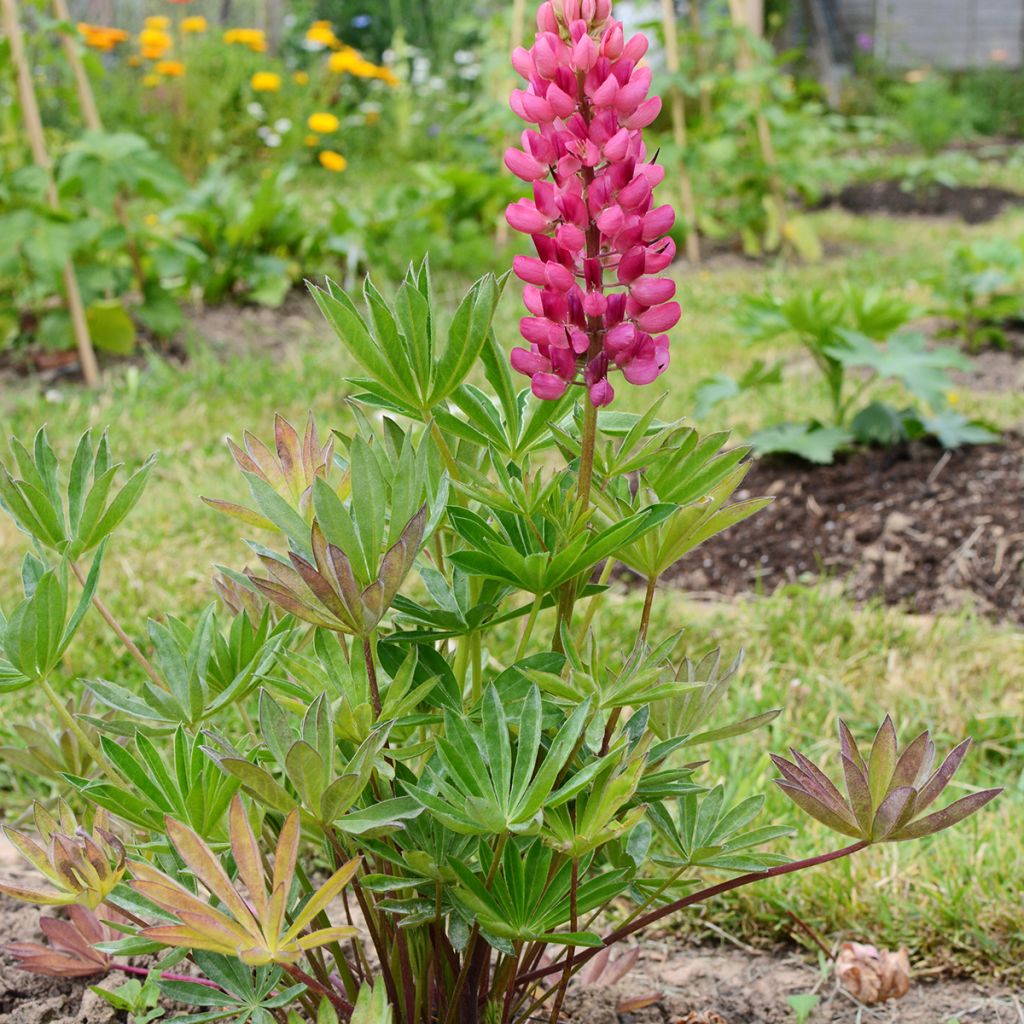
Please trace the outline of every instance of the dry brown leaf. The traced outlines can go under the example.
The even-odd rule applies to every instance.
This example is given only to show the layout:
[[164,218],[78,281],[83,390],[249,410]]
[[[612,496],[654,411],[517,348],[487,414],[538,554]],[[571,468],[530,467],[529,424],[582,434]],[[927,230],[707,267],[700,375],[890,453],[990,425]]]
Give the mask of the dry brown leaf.
[[655,992],[635,996],[625,997],[618,1003],[617,1010],[618,1014],[622,1015],[635,1013],[641,1010],[656,1004],[663,998],[663,993],[659,992]]
[[850,942],[843,944],[836,959],[836,973],[843,988],[862,1004],[871,1005],[905,996],[910,989],[910,968],[908,952],[905,947],[896,952],[878,949],[872,945]]

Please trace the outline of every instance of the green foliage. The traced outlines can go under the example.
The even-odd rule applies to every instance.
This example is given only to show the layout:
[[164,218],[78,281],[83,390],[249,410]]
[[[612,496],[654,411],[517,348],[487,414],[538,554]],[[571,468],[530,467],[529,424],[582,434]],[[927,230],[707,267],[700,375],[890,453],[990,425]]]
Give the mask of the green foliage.
[[971,353],[987,346],[1004,347],[1009,343],[1004,329],[1008,322],[1024,318],[1024,235],[1014,240],[1006,238],[985,239],[956,245],[948,252],[946,273],[935,281],[938,311],[953,321],[955,336],[962,338]]
[[[536,981],[563,976],[606,946],[718,892],[848,856],[872,842],[928,833],[986,802],[978,794],[929,818],[903,812],[924,809],[953,776],[950,761],[929,778],[923,739],[898,761],[883,727],[882,753],[871,756],[872,828],[864,831],[858,789],[840,809],[809,761],[778,761],[785,789],[813,815],[857,842],[800,862],[766,846],[791,830],[759,819],[764,797],[704,783],[691,749],[715,750],[775,719],[777,709],[760,707],[729,715],[729,685],[740,665],[724,671],[718,656],[679,657],[680,637],[650,638],[658,579],[675,560],[762,507],[762,499],[732,500],[746,475],[746,450],[658,417],[660,400],[641,414],[589,412],[564,401],[540,410],[528,391],[518,392],[492,329],[500,282],[486,276],[473,287],[446,326],[439,322],[426,265],[412,269],[393,299],[366,285],[367,315],[335,284],[317,297],[358,372],[354,434],[338,431],[324,444],[312,420],[302,435],[279,417],[271,447],[250,436],[231,449],[253,503],[210,502],[263,539],[249,542],[261,570],[222,570],[221,588],[239,607],[226,627],[212,606],[192,621],[169,613],[149,623],[145,651],[116,626],[142,673],[87,680],[97,711],[54,701],[54,709],[92,757],[61,779],[99,819],[90,835],[69,818],[42,820],[48,851],[18,836],[16,846],[54,881],[53,890],[15,893],[23,898],[117,908],[130,916],[123,936],[98,947],[110,958],[157,951],[162,993],[197,1007],[178,1024],[220,1020],[324,1022],[456,1019],[465,1005],[505,1021],[518,1018],[541,994]],[[84,437],[67,475],[41,433],[33,454],[14,444],[19,479],[5,475],[4,507],[35,543],[25,571],[27,606],[5,620],[5,652],[18,681],[57,672],[75,677],[67,616],[70,560],[110,534],[135,501],[88,497],[113,464],[108,448]],[[609,629],[597,617],[606,587],[592,581],[602,562],[621,562],[647,576],[648,596],[638,622]],[[889,323],[896,313],[878,298],[849,300],[858,325]],[[71,625],[95,603],[101,550],[97,549]],[[166,970],[184,953],[203,972],[199,981],[169,978]],[[626,925],[603,934],[603,915],[621,899],[632,908]],[[89,530],[71,512],[92,502],[99,509]],[[824,355],[842,365],[831,344],[859,345],[835,331]],[[567,947],[561,960],[541,960],[549,943]],[[888,353],[902,365],[914,354],[898,347]],[[357,902],[366,935],[351,924]],[[491,391],[472,383],[479,368]]]
[[[784,423],[760,430],[750,439],[757,454],[791,454],[815,463],[831,463],[837,453],[855,442],[887,446],[930,434],[947,447],[992,440],[994,434],[978,422],[958,422],[947,409],[952,386],[949,370],[970,368],[966,358],[956,350],[931,347],[923,335],[900,330],[915,315],[914,307],[898,295],[871,288],[846,287],[839,291],[802,290],[787,298],[772,295],[747,297],[736,318],[751,342],[764,342],[790,336],[801,343],[824,379],[831,405],[831,422]],[[890,381],[899,384],[922,405],[899,410],[877,399],[858,409],[858,403],[880,384]],[[704,408],[741,392],[741,383],[725,377],[705,382],[698,399]],[[759,387],[772,378],[758,362],[742,379],[749,389]]]
[[908,138],[928,156],[933,156],[954,140],[970,135],[975,116],[971,98],[955,91],[947,77],[939,74],[927,74],[919,81],[904,83],[894,89],[892,99],[894,116]]

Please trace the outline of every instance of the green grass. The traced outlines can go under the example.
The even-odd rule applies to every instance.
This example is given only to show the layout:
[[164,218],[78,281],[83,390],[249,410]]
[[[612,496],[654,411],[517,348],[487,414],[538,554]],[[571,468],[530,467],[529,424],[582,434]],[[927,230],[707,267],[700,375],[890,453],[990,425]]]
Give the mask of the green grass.
[[[694,656],[719,644],[729,657],[745,647],[746,664],[733,689],[736,717],[775,706],[786,709],[770,730],[723,746],[712,753],[708,776],[725,781],[735,797],[768,791],[771,817],[798,826],[798,834],[781,848],[792,857],[819,851],[835,842],[772,791],[767,753],[795,745],[813,757],[835,757],[835,719],[842,714],[865,740],[888,709],[907,738],[927,725],[947,747],[967,733],[979,742],[959,781],[961,789],[1003,784],[1007,794],[966,825],[923,843],[869,850],[854,859],[746,891],[681,921],[678,927],[703,936],[709,923],[743,939],[765,941],[791,934],[790,910],[828,937],[851,936],[891,946],[907,943],[918,965],[1024,979],[1024,926],[1019,903],[1024,882],[1024,729],[1024,640],[1019,633],[964,615],[921,620],[879,606],[854,607],[833,581],[720,606],[698,606],[676,591],[664,594],[654,609],[656,630],[686,629],[686,647]],[[200,494],[239,498],[245,490],[222,442],[248,428],[267,438],[275,410],[300,423],[311,408],[325,427],[350,425],[343,354],[310,305],[309,327],[282,351],[241,345],[242,353],[213,352],[200,336],[192,339],[190,361],[180,366],[155,359],[146,367],[113,370],[98,397],[69,386],[44,395],[33,381],[0,391],[0,426],[5,434],[31,435],[43,423],[65,459],[81,430],[109,427],[114,451],[133,465],[158,448],[162,454],[146,496],[117,538],[104,567],[103,594],[115,613],[136,636],[142,636],[146,618],[171,613],[188,618],[213,598],[209,580],[214,563],[242,566],[248,553],[233,525],[197,500]],[[800,350],[751,350],[738,336],[730,317],[739,295],[769,286],[787,289],[849,281],[887,285],[920,297],[952,240],[1023,229],[1024,214],[1015,213],[981,229],[940,222],[862,219],[831,211],[814,217],[831,256],[819,266],[740,264],[733,260],[678,272],[685,319],[674,335],[673,364],[660,384],[671,396],[664,410],[674,416],[689,413],[699,380],[716,372],[740,373],[755,355],[786,359],[786,384],[719,408],[702,428],[733,427],[738,435],[787,417],[825,414],[826,394]],[[97,674],[125,684],[139,680],[137,668],[111,643],[98,620],[90,620],[63,683]],[[1024,419],[1024,396],[962,394],[963,407],[1012,428]],[[0,519],[0,592],[9,606],[25,544],[6,519]],[[595,620],[598,629],[618,636],[636,621],[638,594],[614,593]],[[8,699],[0,726],[0,742],[9,742],[11,722],[36,709],[32,694]],[[520,309],[514,283],[503,301],[497,331],[510,347]],[[10,776],[9,814],[24,804],[30,780]],[[638,409],[653,393],[622,387],[619,408]],[[463,282],[440,281],[450,305]]]

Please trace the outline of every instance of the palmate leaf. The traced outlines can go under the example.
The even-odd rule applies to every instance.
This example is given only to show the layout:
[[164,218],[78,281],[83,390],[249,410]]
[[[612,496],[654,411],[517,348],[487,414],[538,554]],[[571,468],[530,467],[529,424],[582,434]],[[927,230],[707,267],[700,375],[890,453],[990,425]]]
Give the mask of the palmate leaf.
[[841,331],[842,344],[829,349],[828,354],[845,366],[869,369],[880,377],[897,379],[914,395],[935,409],[946,405],[946,397],[952,388],[952,382],[947,371],[954,369],[969,370],[970,362],[960,351],[950,348],[935,348],[929,346],[924,334],[902,334],[893,336],[884,344],[877,344],[863,334],[851,331]]
[[114,493],[114,483],[123,465],[113,463],[106,434],[94,448],[90,431],[81,437],[70,467],[66,487],[63,483],[58,460],[47,438],[45,428],[36,433],[32,453],[15,437],[10,443],[14,461],[13,467],[0,462],[0,505],[12,518],[17,526],[44,546],[74,560],[96,547],[119,527],[141,497],[155,462],[155,456],[150,458]]
[[542,733],[542,713],[539,689],[531,686],[516,723],[518,741],[514,754],[509,733],[510,724],[496,687],[492,685],[484,693],[480,726],[447,710],[444,716],[444,733],[436,738],[436,756],[427,764],[421,783],[408,785],[408,792],[436,820],[459,835],[480,835],[535,831],[540,825],[540,812],[552,795],[556,781],[572,754],[590,713],[590,702],[584,702],[565,718],[540,760]]
[[[537,841],[511,840],[506,844],[499,869],[495,872],[492,885],[487,888],[483,878],[490,873],[493,855],[487,846],[480,845],[480,875],[462,860],[452,860],[451,865],[459,883],[455,895],[487,935],[519,942],[535,941],[578,946],[599,946],[602,940],[595,933],[563,931],[572,915],[571,886],[572,863],[566,860],[552,872],[553,851]],[[587,861],[580,865],[580,877],[585,878],[576,891],[576,913],[581,917],[606,904],[627,888],[629,871],[616,870],[590,875]]]
[[895,728],[888,714],[876,734],[869,756],[865,761],[846,723],[839,721],[839,739],[846,792],[845,796],[817,766],[796,751],[791,751],[794,761],[771,755],[782,777],[775,782],[795,804],[833,830],[869,843],[904,841],[934,834],[955,824],[979,810],[1002,792],[1001,787],[976,791],[931,814],[923,814],[948,786],[966,755],[971,740],[961,742],[933,772],[936,750],[927,730],[919,735],[900,753]]
[[764,795],[753,796],[727,809],[722,785],[709,791],[684,795],[676,801],[677,812],[674,818],[664,803],[651,804],[647,812],[651,822],[666,842],[671,854],[655,854],[654,863],[675,869],[683,867],[710,867],[741,872],[757,871],[785,862],[785,858],[774,854],[746,852],[758,846],[792,834],[794,830],[788,827],[766,826],[745,831],[763,809]]
[[230,808],[230,851],[247,898],[243,897],[217,857],[196,833],[170,817],[166,821],[167,835],[184,864],[209,893],[218,900],[218,908],[145,862],[131,862],[132,888],[178,919],[177,923],[143,928],[139,933],[143,938],[169,946],[212,952],[233,957],[250,966],[295,963],[307,950],[355,936],[352,927],[331,927],[305,933],[310,924],[336,898],[358,870],[359,860],[352,860],[341,867],[305,903],[286,918],[300,840],[299,811],[292,811],[286,818],[277,842],[272,872],[269,878],[241,799],[236,794]]

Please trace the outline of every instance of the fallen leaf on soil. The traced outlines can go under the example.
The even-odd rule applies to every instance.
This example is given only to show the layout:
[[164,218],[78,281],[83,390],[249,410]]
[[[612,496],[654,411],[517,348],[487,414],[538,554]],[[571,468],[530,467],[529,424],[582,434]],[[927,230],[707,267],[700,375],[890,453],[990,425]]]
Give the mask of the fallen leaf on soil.
[[636,947],[612,959],[610,946],[601,950],[580,972],[579,979],[583,984],[594,986],[613,985],[621,981],[639,960],[640,948]]
[[910,966],[907,948],[901,948],[897,953],[860,943],[843,943],[836,960],[836,973],[844,989],[866,1006],[904,997],[910,989]]
[[635,1013],[641,1010],[656,1004],[663,998],[663,993],[659,992],[645,994],[623,998],[618,1004],[617,1011],[620,1015]]

